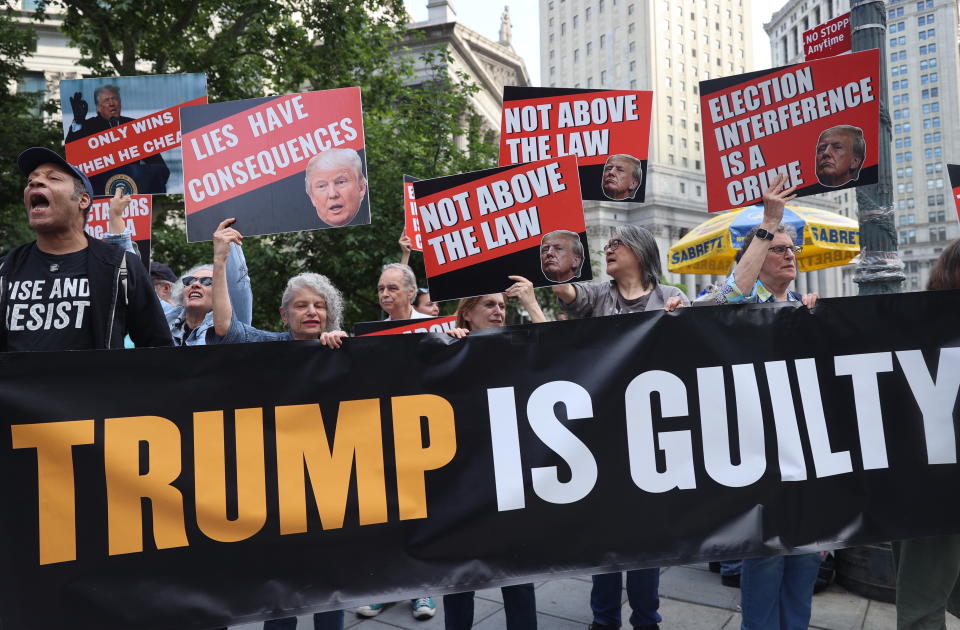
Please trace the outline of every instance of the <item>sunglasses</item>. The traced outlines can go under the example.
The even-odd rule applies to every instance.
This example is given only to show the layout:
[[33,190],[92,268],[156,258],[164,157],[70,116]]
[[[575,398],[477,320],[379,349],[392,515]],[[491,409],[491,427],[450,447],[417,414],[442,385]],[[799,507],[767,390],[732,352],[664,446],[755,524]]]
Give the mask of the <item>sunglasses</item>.
[[202,286],[209,287],[211,286],[213,281],[212,277],[203,277],[187,276],[180,279],[184,287],[188,287],[194,283],[199,282]]

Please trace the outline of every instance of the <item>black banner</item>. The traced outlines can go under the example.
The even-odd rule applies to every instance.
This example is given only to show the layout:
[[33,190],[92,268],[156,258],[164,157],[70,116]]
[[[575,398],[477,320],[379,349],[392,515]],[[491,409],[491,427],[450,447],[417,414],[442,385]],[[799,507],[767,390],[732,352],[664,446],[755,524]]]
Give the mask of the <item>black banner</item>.
[[3,488],[0,624],[4,629],[189,630],[567,575],[829,548],[960,531],[960,477],[957,473],[957,396],[960,383],[959,291],[820,300],[813,312],[786,305],[694,308],[480,331],[458,341],[443,335],[399,335],[347,340],[339,351],[304,342],[114,351],[0,354],[0,404],[10,429],[1,436]]

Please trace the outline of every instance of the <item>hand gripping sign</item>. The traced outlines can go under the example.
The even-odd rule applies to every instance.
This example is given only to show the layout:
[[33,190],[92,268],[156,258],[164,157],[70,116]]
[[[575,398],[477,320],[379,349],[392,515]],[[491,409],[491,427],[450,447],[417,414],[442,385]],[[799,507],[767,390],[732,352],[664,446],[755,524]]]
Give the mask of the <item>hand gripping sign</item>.
[[[131,240],[137,245],[141,259],[149,271],[151,248],[152,195],[133,195],[129,204],[124,210],[123,217],[125,228],[131,232]],[[86,216],[85,231],[93,238],[102,239],[109,230],[110,206],[110,197],[99,197],[94,199]]]
[[218,224],[226,218],[238,218],[235,227],[247,236],[367,224],[371,223],[360,92],[359,88],[338,89],[228,102],[183,109],[182,117],[184,150],[185,196],[188,242],[210,240]]
[[565,157],[414,182],[414,188],[422,229],[424,261],[432,300],[438,301],[501,292],[511,284],[510,275],[524,276],[536,286],[592,279],[577,168],[577,157]]
[[644,201],[653,92],[647,91],[535,88],[508,86],[504,88],[500,148],[500,165],[507,165],[574,155],[578,157],[581,193],[584,200],[639,202]]
[[948,164],[947,166],[952,193],[959,220],[960,218],[960,165]]
[[875,49],[849,55],[796,64],[768,70],[700,82],[703,139],[708,195],[708,211],[713,212],[757,203],[778,172],[787,176],[789,186],[796,186],[800,196],[877,183],[880,84],[879,79],[879,52]]

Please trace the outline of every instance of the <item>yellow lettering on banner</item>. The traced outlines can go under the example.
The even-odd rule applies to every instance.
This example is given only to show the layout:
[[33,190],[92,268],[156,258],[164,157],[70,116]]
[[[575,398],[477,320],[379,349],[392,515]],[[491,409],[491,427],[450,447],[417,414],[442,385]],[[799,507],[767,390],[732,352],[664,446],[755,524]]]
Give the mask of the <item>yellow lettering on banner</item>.
[[379,398],[340,402],[332,450],[328,442],[319,405],[315,404],[280,406],[275,408],[277,452],[277,464],[280,534],[307,532],[306,496],[304,467],[309,476],[323,529],[335,529],[343,526],[354,460],[356,469],[360,525],[388,522]]
[[[399,516],[401,520],[427,518],[425,482],[424,472],[442,467],[451,461],[456,452],[456,440],[453,408],[446,399],[435,395],[412,395],[392,398],[392,410],[396,461]],[[424,447],[420,420],[425,417],[427,421],[427,442],[430,446]]]
[[[116,555],[143,551],[142,499],[149,498],[156,548],[163,549],[188,545],[184,524],[183,499],[181,491],[171,485],[181,473],[181,443],[180,432],[174,423],[164,418],[155,416],[107,418],[104,423],[104,461],[106,481],[109,555]],[[147,472],[141,475],[140,443],[147,443]]]
[[262,529],[267,517],[264,446],[262,408],[235,410],[237,514],[236,519],[229,519],[227,513],[226,462],[224,440],[224,411],[198,412],[194,414],[194,462],[196,489],[196,515],[199,528],[209,538],[223,542],[235,542],[249,538]]
[[33,448],[37,449],[39,518],[39,556],[41,565],[76,560],[76,506],[72,449],[74,445],[94,444],[94,420],[79,420],[75,421],[54,422],[11,426],[12,449]]

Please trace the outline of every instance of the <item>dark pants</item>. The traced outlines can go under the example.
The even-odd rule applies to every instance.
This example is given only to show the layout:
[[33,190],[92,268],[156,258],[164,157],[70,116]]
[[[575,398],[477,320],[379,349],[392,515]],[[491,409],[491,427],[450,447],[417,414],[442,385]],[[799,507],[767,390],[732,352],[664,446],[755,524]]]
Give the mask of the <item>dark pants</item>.
[[[627,571],[626,589],[632,612],[629,623],[634,626],[657,625],[662,619],[657,611],[659,606],[659,568]],[[591,605],[593,620],[596,624],[621,626],[621,604],[622,572],[594,575],[591,593]]]
[[[313,614],[314,630],[343,630],[344,624],[344,612],[341,610]],[[297,627],[297,617],[281,618],[264,622],[264,630],[295,630]]]
[[896,565],[896,580],[897,630],[945,630],[945,610],[957,611],[960,606],[960,535],[945,535],[902,541],[892,543]]
[[[502,588],[507,630],[536,630],[537,626],[535,596],[533,584],[521,584]],[[470,630],[473,624],[474,612],[474,591],[446,595],[443,597],[445,630]]]

